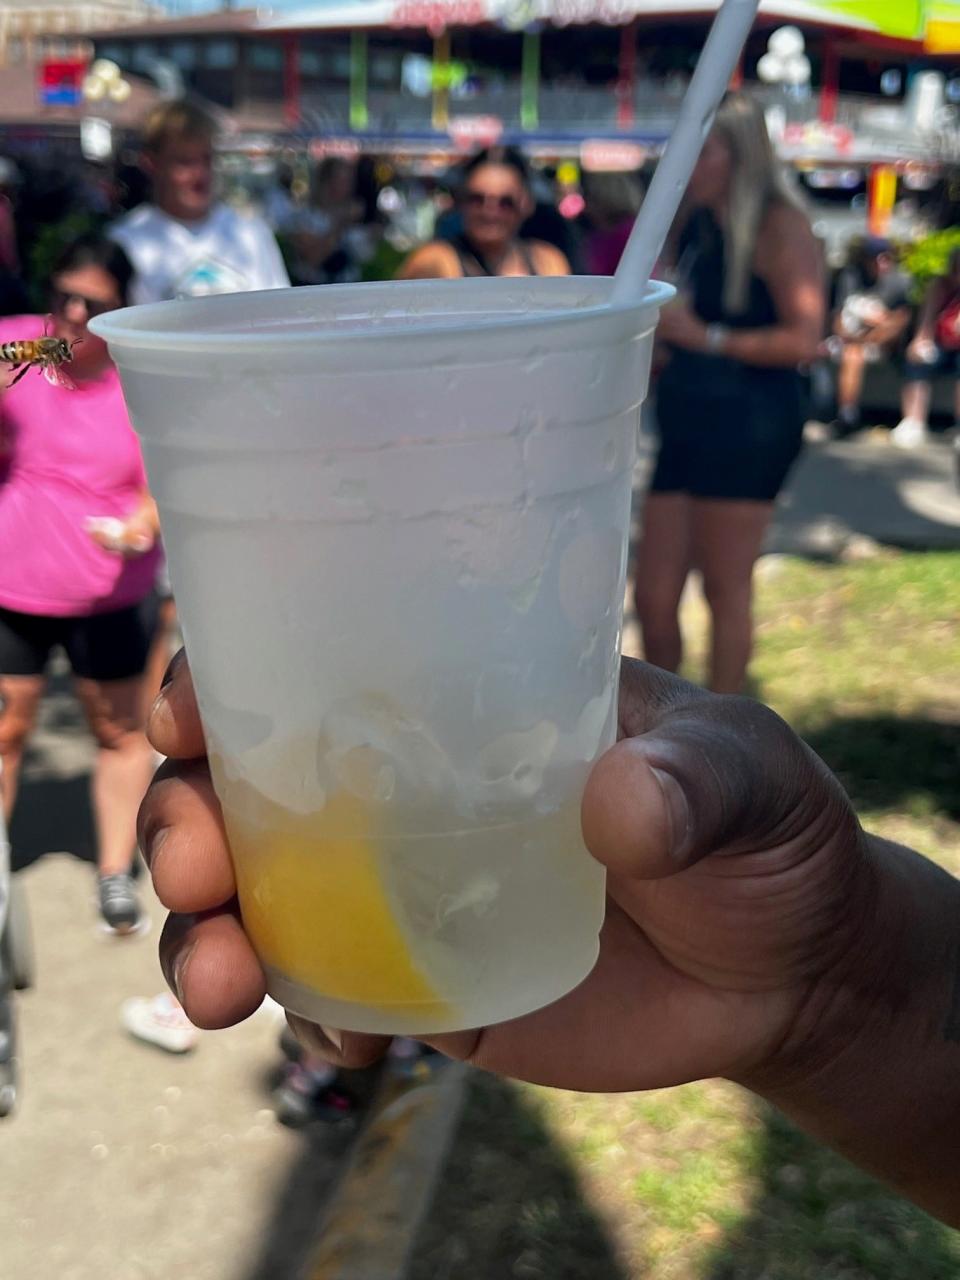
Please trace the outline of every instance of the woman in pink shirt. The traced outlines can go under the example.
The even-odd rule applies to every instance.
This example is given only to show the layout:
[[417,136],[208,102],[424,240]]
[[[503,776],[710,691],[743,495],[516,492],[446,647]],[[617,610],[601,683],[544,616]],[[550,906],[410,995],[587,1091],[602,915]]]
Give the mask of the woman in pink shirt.
[[[133,270],[123,250],[111,241],[86,236],[66,249],[51,275],[52,334],[76,344],[68,373],[75,387],[53,386],[31,369],[13,386],[0,378],[0,518],[0,750],[3,804],[8,820],[13,807],[24,744],[35,723],[52,648],[62,645],[71,663],[75,690],[99,749],[92,781],[92,798],[98,842],[99,902],[104,923],[118,933],[130,932],[141,914],[131,876],[137,810],[154,764],[144,733],[147,658],[156,628],[154,584],[159,555],[156,509],[148,492],[139,444],[129,422],[119,380],[104,343],[86,330],[89,318],[124,305]],[[45,332],[45,317],[30,315],[0,320],[0,343],[39,337]]]

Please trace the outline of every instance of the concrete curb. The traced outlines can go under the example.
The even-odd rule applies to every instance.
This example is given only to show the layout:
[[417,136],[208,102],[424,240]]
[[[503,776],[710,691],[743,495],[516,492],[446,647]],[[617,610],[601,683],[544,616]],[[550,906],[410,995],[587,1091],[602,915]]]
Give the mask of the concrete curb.
[[342,1178],[323,1219],[318,1244],[303,1274],[303,1280],[403,1280],[420,1224],[428,1210],[458,1122],[464,1096],[467,1067],[452,1062],[440,1068],[424,1083],[411,1085],[387,1074],[375,1101],[371,1118],[358,1138]]

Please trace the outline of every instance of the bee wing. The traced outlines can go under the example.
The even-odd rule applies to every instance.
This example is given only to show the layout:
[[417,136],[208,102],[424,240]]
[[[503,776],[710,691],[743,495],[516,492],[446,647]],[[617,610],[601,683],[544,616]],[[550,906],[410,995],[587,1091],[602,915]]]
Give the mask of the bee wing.
[[47,365],[42,372],[44,377],[51,385],[58,386],[67,390],[76,390],[75,384],[61,369],[54,365]]

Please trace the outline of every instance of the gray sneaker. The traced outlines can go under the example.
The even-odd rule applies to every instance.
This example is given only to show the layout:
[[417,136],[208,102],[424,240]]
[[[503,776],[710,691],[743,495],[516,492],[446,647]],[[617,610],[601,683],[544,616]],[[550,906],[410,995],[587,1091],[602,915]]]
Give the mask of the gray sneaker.
[[133,931],[139,925],[141,913],[139,899],[135,889],[132,875],[127,872],[98,876],[98,897],[101,916],[106,925],[117,934],[126,934]]

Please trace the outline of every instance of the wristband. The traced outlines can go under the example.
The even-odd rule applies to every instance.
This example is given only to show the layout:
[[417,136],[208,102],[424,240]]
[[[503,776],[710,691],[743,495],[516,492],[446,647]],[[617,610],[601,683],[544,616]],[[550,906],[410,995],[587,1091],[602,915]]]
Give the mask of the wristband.
[[720,324],[707,324],[705,332],[705,339],[706,351],[711,354],[721,354],[730,334],[730,330],[727,326]]

